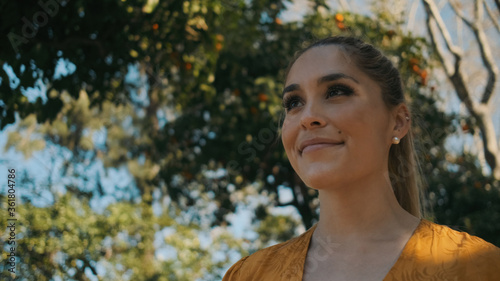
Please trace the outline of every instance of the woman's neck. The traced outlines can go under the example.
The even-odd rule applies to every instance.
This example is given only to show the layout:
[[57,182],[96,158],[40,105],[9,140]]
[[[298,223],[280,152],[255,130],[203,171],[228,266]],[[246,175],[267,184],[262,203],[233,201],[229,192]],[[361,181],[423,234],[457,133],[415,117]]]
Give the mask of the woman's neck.
[[409,213],[400,206],[394,194],[389,180],[383,176],[376,178],[372,178],[363,182],[359,182],[345,186],[326,189],[321,189],[319,193],[320,205],[320,218],[315,235],[322,237],[329,237],[338,243],[365,242],[374,242],[384,240],[391,239],[391,236],[399,236],[415,229],[420,220]]

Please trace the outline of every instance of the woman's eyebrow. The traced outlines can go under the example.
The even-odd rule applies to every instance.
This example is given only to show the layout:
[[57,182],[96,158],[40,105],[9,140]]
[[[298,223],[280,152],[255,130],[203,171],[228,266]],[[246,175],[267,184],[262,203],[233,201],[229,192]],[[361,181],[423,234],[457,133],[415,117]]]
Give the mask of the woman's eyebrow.
[[322,77],[318,79],[318,85],[323,84],[323,83],[337,80],[342,79],[348,79],[353,81],[357,83],[358,84],[360,84],[359,81],[352,77],[348,75],[341,73],[334,73]]
[[[326,82],[329,82],[341,79],[348,79],[353,81],[358,84],[360,84],[358,80],[351,76],[347,75],[343,73],[333,73],[319,78],[317,84],[320,85]],[[282,98],[286,93],[295,91],[300,89],[300,86],[297,84],[291,84],[287,86],[283,90],[282,94]]]
[[283,91],[282,94],[282,98],[286,93],[295,91],[300,89],[300,86],[297,84],[291,84],[287,86],[286,86]]

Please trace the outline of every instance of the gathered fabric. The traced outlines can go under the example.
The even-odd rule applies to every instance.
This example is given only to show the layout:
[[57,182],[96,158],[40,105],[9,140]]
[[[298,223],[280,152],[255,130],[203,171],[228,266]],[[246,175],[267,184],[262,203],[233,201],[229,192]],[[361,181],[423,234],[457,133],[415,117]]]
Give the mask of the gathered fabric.
[[[500,248],[477,237],[422,219],[420,223],[408,241],[396,262],[383,280],[388,281],[413,281],[424,280],[457,281],[473,280],[482,281],[500,281]],[[304,266],[310,241],[316,226],[316,224],[307,231],[294,239],[260,250],[249,256],[243,258],[233,265],[225,274],[223,281],[302,281]]]

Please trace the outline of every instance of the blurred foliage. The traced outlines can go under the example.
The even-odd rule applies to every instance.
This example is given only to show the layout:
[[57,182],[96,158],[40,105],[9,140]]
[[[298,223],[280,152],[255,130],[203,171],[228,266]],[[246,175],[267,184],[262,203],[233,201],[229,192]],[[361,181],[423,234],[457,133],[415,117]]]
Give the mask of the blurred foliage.
[[[17,208],[16,236],[17,270],[17,277],[27,280],[52,280],[57,277],[67,280],[89,280],[84,271],[89,270],[101,280],[198,280],[213,280],[222,278],[220,270],[230,261],[229,257],[216,252],[227,252],[232,249],[237,252],[246,253],[240,245],[244,244],[222,228],[215,228],[208,232],[207,241],[201,242],[199,236],[203,230],[197,224],[181,224],[166,213],[159,216],[152,215],[150,206],[123,202],[109,205],[101,215],[90,208],[87,200],[83,200],[70,193],[58,196],[50,207],[42,208],[36,207],[28,202]],[[9,280],[11,276],[7,270],[7,251],[3,251],[0,267],[2,280]],[[1,236],[6,237],[4,232],[7,220],[7,212],[1,212]],[[0,196],[2,211],[7,209],[7,201],[5,196]],[[158,232],[157,237],[149,235]],[[147,239],[157,239],[154,243]]]
[[[280,17],[285,0],[245,1],[204,0],[186,1],[74,1],[54,2],[59,10],[37,29],[36,35],[10,49],[12,36],[0,37],[0,78],[0,100],[1,128],[13,123],[17,113],[20,120],[9,134],[6,149],[15,148],[29,158],[39,151],[55,150],[61,164],[52,168],[61,178],[74,179],[65,183],[63,196],[49,176],[45,190],[52,194],[52,205],[37,208],[30,196],[24,196],[19,212],[22,227],[19,233],[20,275],[29,279],[48,280],[58,276],[66,280],[87,280],[86,270],[96,273],[101,280],[214,280],[220,278],[221,270],[233,260],[228,253],[245,254],[270,243],[284,241],[295,235],[299,222],[285,215],[271,215],[270,207],[294,206],[308,229],[318,218],[317,193],[305,186],[289,165],[278,136],[282,112],[280,96],[284,72],[291,57],[305,42],[329,35],[341,34],[358,36],[382,49],[400,69],[414,113],[414,126],[429,198],[425,203],[432,220],[466,230],[500,246],[500,202],[498,182],[483,175],[474,156],[464,153],[450,153],[444,148],[445,141],[462,128],[455,119],[474,125],[464,117],[445,114],[436,104],[440,90],[431,74],[436,64],[426,40],[402,33],[401,23],[387,14],[370,17],[349,13],[336,13],[319,1],[312,1],[313,11],[300,22],[283,23]],[[255,206],[254,226],[259,239],[254,243],[233,237],[224,230],[230,216],[253,195],[268,198],[264,205]],[[32,15],[43,10],[35,1],[8,1],[1,4],[0,28],[3,34],[23,35],[23,16],[32,21]],[[114,169],[126,169],[134,181],[124,190],[107,188],[103,176]],[[167,228],[174,229],[175,235],[164,235],[162,240],[177,257],[161,259],[157,238]],[[32,100],[26,97],[26,89],[37,86],[38,80],[47,86],[46,95]],[[101,198],[114,198],[103,213],[89,208],[89,202]],[[62,61],[77,68],[56,76],[56,66]],[[196,239],[205,231],[213,236],[208,249]],[[292,190],[291,202],[283,202],[278,187]],[[161,214],[153,214],[155,204],[161,205]],[[9,66],[16,77],[10,77]],[[100,173],[93,168],[100,165]]]

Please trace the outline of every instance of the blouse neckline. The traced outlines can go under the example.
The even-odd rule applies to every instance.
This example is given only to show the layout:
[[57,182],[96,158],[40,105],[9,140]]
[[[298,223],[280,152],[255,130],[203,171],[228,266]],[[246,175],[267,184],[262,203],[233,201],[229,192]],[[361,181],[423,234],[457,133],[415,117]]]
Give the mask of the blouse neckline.
[[[387,273],[383,280],[385,280],[398,265],[401,261],[401,257],[408,255],[411,250],[415,245],[418,239],[418,235],[426,225],[428,225],[424,219],[420,219],[419,223],[406,243],[395,262]],[[302,262],[301,275],[300,280],[304,279],[303,278],[306,260],[313,234],[317,226],[317,222],[305,233],[304,233],[307,243],[304,248],[302,254],[303,259]]]

